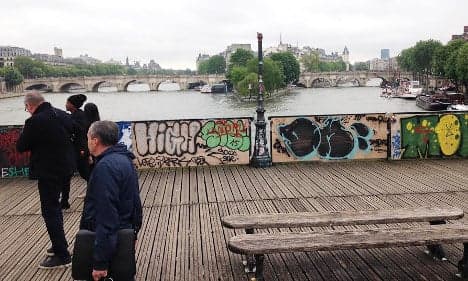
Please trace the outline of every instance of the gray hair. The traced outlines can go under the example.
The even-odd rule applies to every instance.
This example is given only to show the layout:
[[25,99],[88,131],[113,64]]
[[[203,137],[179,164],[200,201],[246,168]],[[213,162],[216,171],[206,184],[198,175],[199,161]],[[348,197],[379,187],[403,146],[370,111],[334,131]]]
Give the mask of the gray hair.
[[45,101],[44,97],[40,93],[36,91],[32,91],[25,94],[24,101],[26,103],[33,106],[36,106],[40,104]]
[[118,143],[118,135],[119,131],[118,127],[116,123],[111,121],[97,121],[93,123],[92,123],[90,127],[88,132],[91,137],[98,138],[103,145],[108,146],[112,146]]

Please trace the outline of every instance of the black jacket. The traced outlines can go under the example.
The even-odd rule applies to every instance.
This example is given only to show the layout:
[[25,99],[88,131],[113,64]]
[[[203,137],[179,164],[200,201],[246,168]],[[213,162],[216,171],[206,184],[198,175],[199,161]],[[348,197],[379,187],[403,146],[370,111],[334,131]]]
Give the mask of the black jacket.
[[74,137],[74,145],[77,152],[84,151],[85,153],[85,157],[89,155],[88,151],[87,142],[87,128],[89,128],[89,123],[84,112],[80,109],[78,109],[78,110],[70,114],[70,116],[73,121],[76,128],[76,134]]
[[26,120],[23,130],[17,142],[17,150],[20,152],[31,151],[30,166],[31,178],[51,178],[68,176],[72,174],[75,168],[75,160],[72,141],[72,136],[74,133],[74,128],[73,123],[68,114],[61,110],[52,107],[50,103],[44,101],[36,110],[31,117]]
[[120,229],[134,229],[137,235],[142,223],[142,210],[141,201],[139,195],[139,187],[138,176],[135,167],[132,162],[134,155],[127,150],[126,146],[119,144],[109,148],[96,158],[96,165],[90,177],[81,220],[80,225],[80,229],[85,229],[93,231],[96,233],[94,253],[94,269],[102,270],[108,269],[111,258],[115,252],[117,243],[117,231]]

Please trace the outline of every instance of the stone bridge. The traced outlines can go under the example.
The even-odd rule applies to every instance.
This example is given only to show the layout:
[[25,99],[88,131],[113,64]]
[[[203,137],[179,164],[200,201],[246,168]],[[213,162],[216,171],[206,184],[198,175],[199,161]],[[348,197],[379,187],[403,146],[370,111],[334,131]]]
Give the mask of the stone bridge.
[[[305,72],[301,73],[299,79],[299,83],[302,84],[308,88],[313,87],[322,86],[335,87],[347,82],[355,83],[359,86],[365,86],[367,81],[373,78],[379,78],[385,81],[389,81],[396,77],[395,73],[388,72],[370,71],[349,71],[347,72]],[[412,80],[412,73],[400,73],[398,78],[405,80]]]
[[225,75],[134,75],[123,75],[119,76],[106,76],[84,77],[67,77],[49,78],[25,79],[22,85],[23,90],[40,89],[49,89],[53,92],[66,92],[71,86],[76,87],[85,88],[87,92],[97,92],[99,87],[103,84],[110,85],[116,87],[118,91],[127,91],[128,86],[133,83],[141,83],[148,84],[151,91],[157,91],[161,83],[169,82],[170,83],[178,83],[181,89],[187,89],[190,83],[204,82],[206,84],[212,84],[217,83],[225,79]]

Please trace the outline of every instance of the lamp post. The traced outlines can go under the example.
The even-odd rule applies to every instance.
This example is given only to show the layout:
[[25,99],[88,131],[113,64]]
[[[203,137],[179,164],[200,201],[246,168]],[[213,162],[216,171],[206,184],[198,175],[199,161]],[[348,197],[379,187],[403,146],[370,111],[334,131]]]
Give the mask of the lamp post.
[[258,45],[258,81],[259,89],[257,97],[257,107],[256,109],[257,115],[255,123],[255,137],[254,150],[253,155],[251,161],[251,165],[255,167],[266,167],[271,166],[271,159],[268,148],[267,144],[266,133],[266,123],[264,115],[265,110],[263,104],[264,99],[263,98],[264,87],[263,80],[263,64],[262,41],[263,38],[262,33],[257,33]]

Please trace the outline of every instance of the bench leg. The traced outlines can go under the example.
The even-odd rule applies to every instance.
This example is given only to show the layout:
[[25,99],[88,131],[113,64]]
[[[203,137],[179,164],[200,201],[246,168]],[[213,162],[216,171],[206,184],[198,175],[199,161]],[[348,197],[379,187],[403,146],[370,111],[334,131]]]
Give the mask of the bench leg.
[[[444,261],[446,261],[446,255],[442,245],[438,244],[434,245],[429,245],[428,244],[426,253],[430,255],[434,258]],[[444,224],[447,222],[443,221],[432,221],[431,220],[430,225],[437,225]]]
[[263,276],[264,270],[264,255],[262,254],[260,255],[254,255],[257,269],[255,273],[255,278],[252,278],[251,281],[264,281],[264,274]]
[[[244,266],[244,271],[247,273],[254,273],[256,270],[256,264],[255,259],[253,255],[246,255],[244,260],[242,262]],[[254,234],[254,229],[245,229],[246,234]]]
[[464,250],[463,257],[458,263],[458,272],[457,276],[462,278],[464,280],[468,280],[468,243],[464,243]]

